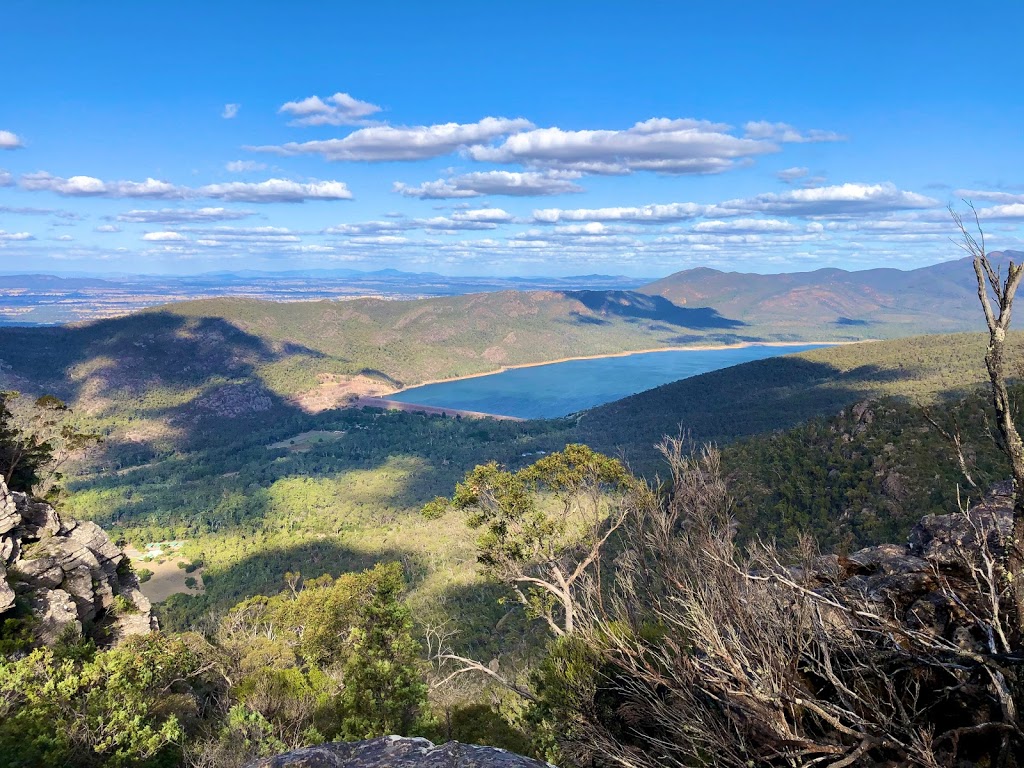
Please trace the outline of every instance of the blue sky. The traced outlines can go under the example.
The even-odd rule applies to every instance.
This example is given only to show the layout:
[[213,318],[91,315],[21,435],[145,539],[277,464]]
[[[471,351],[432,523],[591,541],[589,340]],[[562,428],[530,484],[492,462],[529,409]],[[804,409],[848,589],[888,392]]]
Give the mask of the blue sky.
[[1024,248],[1024,103],[1019,52],[1024,10],[1021,2],[713,2],[464,2],[363,4],[332,2],[32,2],[5,0],[0,36],[0,271],[194,273],[219,269],[386,268],[461,274],[663,274],[695,266],[758,272],[885,266],[910,268],[958,257],[946,206],[967,196],[976,203],[992,248]]

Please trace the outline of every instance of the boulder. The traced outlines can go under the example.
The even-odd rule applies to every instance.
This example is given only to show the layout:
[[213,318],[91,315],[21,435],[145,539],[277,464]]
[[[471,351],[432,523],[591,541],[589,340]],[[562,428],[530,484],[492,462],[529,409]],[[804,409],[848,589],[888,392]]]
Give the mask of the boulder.
[[37,622],[32,629],[38,643],[44,645],[53,644],[72,628],[75,635],[81,636],[83,627],[78,617],[78,608],[69,594],[61,590],[38,589],[31,594],[31,610]]
[[1,559],[0,562],[0,614],[14,607],[16,595],[14,591],[8,583],[6,570]]
[[[130,635],[145,633],[157,628],[150,603],[139,590],[137,579],[130,570],[118,571],[126,556],[96,523],[61,518],[51,505],[20,493],[11,493],[0,477],[0,615],[14,607],[14,599],[20,593],[27,595],[38,622],[37,643],[49,644],[71,628],[80,635],[84,630],[101,643],[116,643]],[[124,596],[118,611],[112,611],[117,596]]]
[[260,759],[249,764],[246,768],[553,768],[548,764],[495,748],[450,742],[436,746],[426,739],[392,736],[350,743],[331,743],[297,750],[273,757]]
[[16,492],[11,494],[21,519],[19,525],[23,530],[23,536],[34,539],[39,539],[59,533],[61,529],[61,521],[55,509],[49,504],[34,499],[23,493]]
[[0,490],[0,537],[12,530],[21,523],[21,517],[18,511],[12,495],[4,484]]

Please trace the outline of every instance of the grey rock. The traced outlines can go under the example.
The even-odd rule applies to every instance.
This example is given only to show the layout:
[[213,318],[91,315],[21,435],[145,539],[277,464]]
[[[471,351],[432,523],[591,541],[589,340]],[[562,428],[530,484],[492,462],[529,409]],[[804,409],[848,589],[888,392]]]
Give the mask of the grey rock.
[[6,485],[0,481],[0,537],[12,530],[21,523],[21,517],[18,511],[13,497]]
[[913,554],[939,566],[949,568],[963,568],[966,558],[977,549],[982,539],[986,539],[994,553],[1001,554],[1003,550],[1002,542],[1009,534],[1012,524],[1013,498],[1000,487],[969,511],[968,515],[959,514],[925,516],[912,530],[908,539],[908,550]]
[[77,606],[69,594],[61,590],[39,589],[31,595],[31,610],[38,623],[33,628],[37,640],[44,645],[54,644],[69,628],[73,626],[75,634],[82,635],[82,625],[79,620]]
[[16,538],[12,536],[0,536],[0,564],[10,564],[20,555],[20,541]]
[[91,552],[98,561],[100,566],[111,576],[115,576],[118,565],[124,560],[125,555],[109,538],[100,526],[90,521],[76,521],[75,527],[68,530],[67,537],[70,541],[75,541]]
[[[126,556],[97,524],[88,521],[62,520],[52,506],[19,493],[10,493],[0,477],[0,572],[8,576],[0,588],[0,615],[13,606],[13,595],[22,592],[32,595],[33,611],[42,622],[36,638],[41,645],[51,643],[71,626],[78,634],[86,627],[103,642],[117,642],[131,635],[144,633],[158,628],[149,601],[141,594],[134,574],[117,572]],[[125,596],[129,608],[114,612],[115,596]]]
[[59,588],[64,580],[64,571],[61,567],[58,559],[46,553],[37,553],[34,547],[30,547],[15,564],[20,580],[31,586],[50,589]]
[[93,572],[87,566],[78,566],[66,572],[61,588],[65,592],[70,595],[76,606],[80,621],[84,624],[92,621],[96,618],[99,607],[94,597],[93,580]]
[[376,739],[349,743],[333,743],[297,750],[274,757],[261,759],[250,763],[246,768],[550,768],[550,764],[517,755],[500,749],[452,742],[436,746],[426,739],[390,736]]
[[20,525],[25,531],[24,535],[30,538],[39,539],[59,533],[62,525],[59,516],[51,505],[31,498],[23,493],[15,492],[12,494],[21,520]]
[[0,614],[8,610],[14,606],[16,596],[14,591],[8,583],[6,570],[2,562],[0,562]]

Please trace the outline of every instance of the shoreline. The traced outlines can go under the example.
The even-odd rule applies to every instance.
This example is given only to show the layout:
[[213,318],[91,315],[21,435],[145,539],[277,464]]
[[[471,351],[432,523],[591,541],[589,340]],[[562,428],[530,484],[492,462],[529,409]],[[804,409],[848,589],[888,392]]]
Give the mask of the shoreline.
[[739,342],[732,344],[704,344],[693,346],[678,346],[651,348],[610,353],[567,357],[546,361],[503,366],[495,370],[448,378],[428,380],[393,391],[381,397],[387,397],[430,385],[448,383],[494,375],[513,370],[543,366],[575,361],[604,359],[662,352],[687,351],[711,351],[759,347],[788,347],[813,345],[838,346],[873,342],[877,339],[864,339],[856,341],[795,341],[773,342]]

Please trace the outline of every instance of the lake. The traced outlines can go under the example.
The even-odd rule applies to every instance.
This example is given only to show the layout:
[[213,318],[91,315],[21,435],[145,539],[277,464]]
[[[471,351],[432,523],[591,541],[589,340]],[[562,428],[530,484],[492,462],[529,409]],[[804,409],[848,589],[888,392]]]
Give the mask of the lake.
[[818,348],[825,345],[808,344],[797,346],[755,346],[708,350],[671,350],[639,353],[631,355],[575,360],[511,369],[493,374],[414,387],[386,397],[401,402],[524,418],[555,418],[609,402],[674,381],[746,362]]

